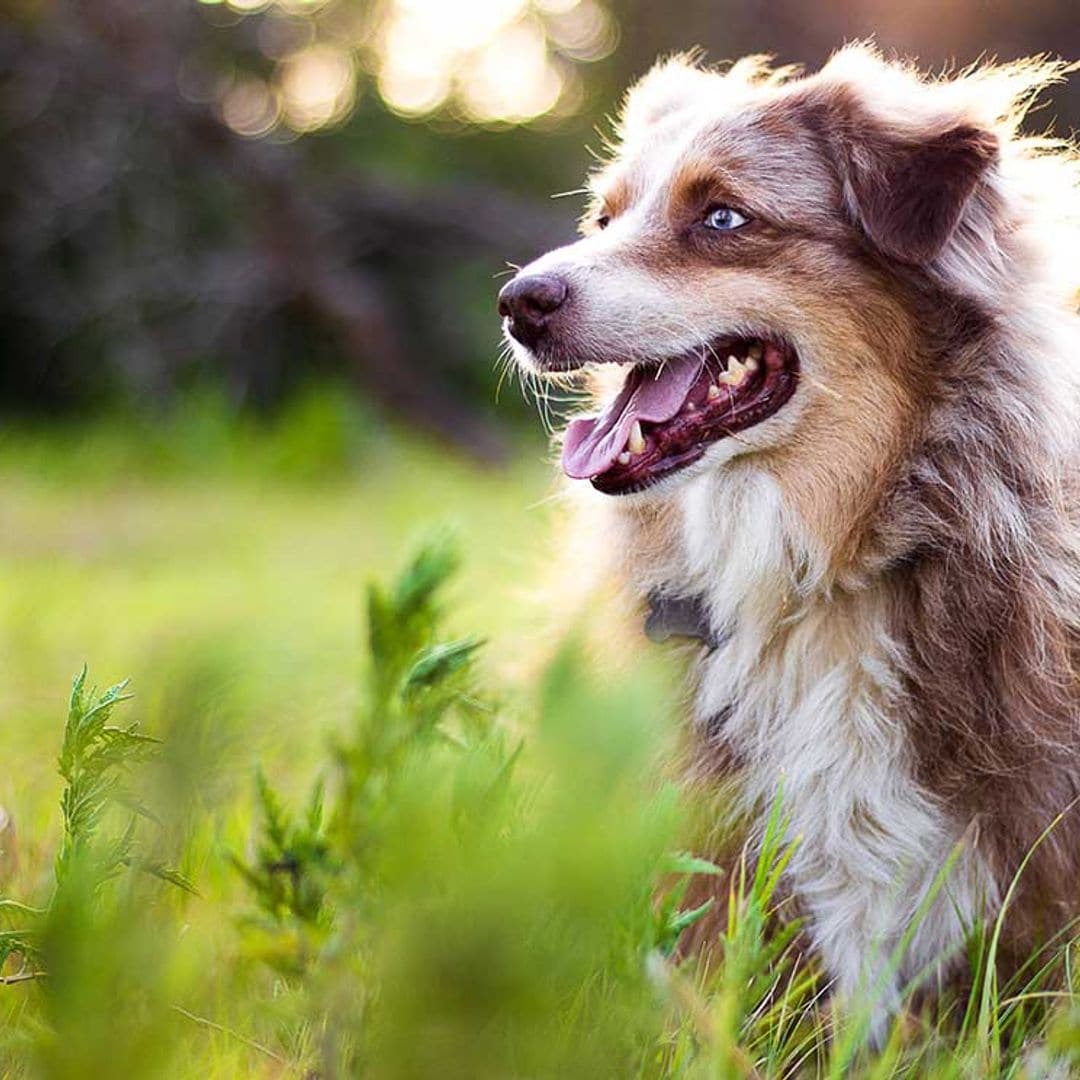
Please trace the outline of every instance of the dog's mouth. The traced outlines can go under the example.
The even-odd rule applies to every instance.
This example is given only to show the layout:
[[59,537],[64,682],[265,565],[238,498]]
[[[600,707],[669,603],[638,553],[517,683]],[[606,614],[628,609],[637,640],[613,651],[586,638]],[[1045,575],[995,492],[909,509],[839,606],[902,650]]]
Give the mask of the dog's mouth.
[[706,349],[656,362],[646,362],[631,366],[619,395],[597,416],[573,420],[566,431],[562,457],[564,471],[572,478],[589,479],[597,489],[607,494],[627,494],[643,490],[700,459],[712,443],[765,421],[780,409],[794,393],[798,376],[798,356],[789,345],[771,340],[729,337],[715,340]]

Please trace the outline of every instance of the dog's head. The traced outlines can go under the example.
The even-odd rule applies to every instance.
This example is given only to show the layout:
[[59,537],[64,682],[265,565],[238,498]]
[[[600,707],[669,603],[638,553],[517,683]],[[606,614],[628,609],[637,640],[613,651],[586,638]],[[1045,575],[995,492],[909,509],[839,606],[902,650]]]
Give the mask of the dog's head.
[[1011,204],[1000,194],[1000,167],[1017,120],[1015,103],[1047,78],[1048,70],[1020,64],[933,82],[862,47],[851,47],[810,78],[747,59],[721,74],[680,58],[660,64],[628,94],[613,159],[592,178],[593,202],[583,221],[583,239],[536,259],[502,289],[498,306],[520,363],[541,375],[583,370],[594,382],[600,411],[570,423],[563,445],[564,470],[607,494],[665,498],[688,478],[752,462],[773,472],[784,490],[825,532],[871,499],[939,397],[956,345],[983,333],[1014,286]]

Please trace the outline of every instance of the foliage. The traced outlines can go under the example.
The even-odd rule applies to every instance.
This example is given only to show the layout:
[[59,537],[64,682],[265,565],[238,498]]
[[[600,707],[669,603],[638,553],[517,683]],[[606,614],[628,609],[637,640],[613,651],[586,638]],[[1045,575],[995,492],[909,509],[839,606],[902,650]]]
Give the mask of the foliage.
[[[168,748],[111,719],[125,699],[123,683],[100,694],[76,678],[60,755],[62,826],[49,895],[40,908],[4,902],[6,972],[21,979],[0,989],[9,1020],[3,1044],[12,1076],[292,1075],[410,1077],[881,1077],[1040,1076],[1078,1058],[1073,997],[1054,997],[1054,973],[1034,962],[1011,985],[999,985],[991,963],[1001,923],[971,931],[976,984],[971,996],[901,1018],[877,1051],[866,1046],[867,996],[843,1022],[829,1011],[826,986],[799,954],[800,921],[788,913],[780,883],[793,846],[779,797],[762,829],[755,857],[719,865],[677,849],[718,813],[656,774],[668,750],[660,688],[641,676],[603,687],[582,673],[579,642],[569,641],[543,675],[532,706],[499,700],[478,664],[480,641],[444,631],[457,559],[445,542],[425,546],[389,587],[372,585],[366,596],[367,634],[354,716],[325,746],[305,795],[288,773],[255,774],[254,832],[247,848],[191,847],[202,826],[196,813],[184,813],[189,863],[198,849],[200,895],[159,888],[154,875],[191,889],[155,842],[180,807],[164,801],[164,829],[155,828],[144,778]],[[678,936],[723,903],[714,948],[707,959],[683,958]]]
[[[494,275],[508,258],[549,245],[571,231],[573,213],[511,194],[476,177],[471,188],[447,176],[446,138],[420,133],[378,109],[374,95],[364,95],[353,131],[319,139],[265,140],[243,137],[228,126],[218,93],[262,84],[270,39],[300,45],[317,20],[272,10],[233,18],[223,5],[99,0],[93,4],[62,2],[0,10],[0,135],[5,163],[0,180],[0,327],[7,351],[0,373],[0,411],[80,415],[124,405],[154,420],[183,393],[207,384],[227,398],[230,413],[262,411],[304,390],[313,376],[348,382],[371,405],[489,460],[505,451],[505,432],[488,407],[495,383]],[[512,137],[500,153],[520,166],[521,146]],[[419,154],[423,162],[408,186],[400,175]],[[533,140],[532,160],[544,162],[546,146]],[[142,63],[155,56],[152,79]]]
[[[185,875],[161,861],[145,841],[139,823],[154,822],[156,817],[131,784],[137,768],[157,754],[157,741],[139,732],[135,723],[122,728],[109,723],[115,707],[126,700],[124,682],[99,693],[87,685],[85,666],[73,683],[57,768],[64,783],[60,800],[62,832],[49,900],[40,908],[8,899],[0,901],[0,909],[13,925],[0,932],[0,986],[13,987],[33,981],[43,982],[43,1018],[50,1024],[37,1038],[37,1067],[43,1075],[74,1078],[97,1066],[140,1071],[158,1034],[156,1023],[123,1011],[126,1001],[141,1009],[153,996],[153,976],[147,968],[149,939],[137,931],[144,903],[154,902],[139,880],[154,877],[192,895],[196,891]],[[136,961],[129,970],[124,961]]]
[[[335,745],[327,813],[317,784],[306,813],[291,817],[260,777],[262,818],[255,862],[242,870],[266,922],[253,951],[289,980],[306,1023],[324,1032],[318,1064],[332,1075],[665,1077],[953,1075],[956,1060],[987,1075],[1006,1076],[1034,1061],[1026,1041],[1048,1021],[1040,1002],[1047,970],[1029,970],[1011,987],[998,989],[991,963],[977,964],[970,1019],[950,1035],[958,1002],[946,1002],[941,1012],[902,1020],[877,1056],[866,1051],[873,991],[839,1025],[822,1004],[826,988],[798,951],[801,921],[784,913],[780,883],[791,852],[780,794],[765,825],[756,859],[724,868],[691,854],[668,855],[689,809],[686,796],[648,778],[661,746],[633,694],[597,690],[583,682],[570,645],[544,677],[533,745],[508,739],[505,717],[475,686],[474,639],[440,640],[441,591],[455,564],[444,546],[424,549],[390,589],[370,589],[364,691],[349,738]],[[679,959],[679,934],[710,913],[721,897],[727,909],[708,963]],[[999,925],[971,930],[973,955],[993,954]],[[1065,1045],[1060,1018],[1051,1030],[1054,1045]],[[922,909],[949,878],[949,862]],[[288,888],[274,878],[287,865]]]
[[[0,900],[0,909],[22,917],[23,926],[0,931],[0,973],[12,958],[19,959],[18,970],[6,977],[11,983],[48,974],[43,968],[42,926],[48,926],[50,917],[68,905],[70,892],[86,900],[97,903],[104,887],[128,871],[141,870],[194,894],[194,887],[183,874],[142,853],[137,832],[139,819],[154,820],[154,814],[127,785],[132,769],[155,755],[157,741],[139,732],[135,723],[123,728],[108,724],[114,707],[127,699],[125,681],[99,693],[86,685],[87,670],[85,666],[73,682],[58,766],[64,785],[60,800],[63,830],[54,870],[54,887],[49,905],[41,910],[11,899]],[[105,818],[117,808],[130,814],[124,828],[104,830]]]
[[[557,1062],[565,1074],[591,1075],[614,1054],[629,1068],[640,1051],[627,1036],[649,1024],[652,1000],[645,982],[644,954],[670,948],[677,929],[697,916],[679,909],[679,888],[653,912],[648,895],[663,865],[662,840],[671,824],[670,793],[611,851],[614,806],[602,798],[591,806],[576,785],[571,794],[556,775],[520,777],[524,743],[507,737],[491,700],[476,687],[474,638],[441,639],[441,596],[457,562],[445,543],[424,548],[388,590],[372,585],[367,596],[368,643],[363,694],[351,733],[332,748],[331,800],[323,811],[323,785],[317,782],[303,814],[292,816],[260,775],[258,786],[262,823],[253,864],[239,864],[259,911],[242,922],[250,950],[286,976],[307,979],[333,1070],[355,1071],[376,1062],[389,1075],[425,1073],[444,1055],[434,1031],[454,1039],[453,1070],[460,1076],[506,1075],[516,1061]],[[548,694],[572,692],[573,667],[566,661],[553,672]],[[420,974],[431,963],[443,974],[435,983]],[[612,797],[624,817],[626,789]],[[586,846],[575,853],[569,846],[572,836]],[[432,1040],[411,1029],[414,1023],[431,1032]]]

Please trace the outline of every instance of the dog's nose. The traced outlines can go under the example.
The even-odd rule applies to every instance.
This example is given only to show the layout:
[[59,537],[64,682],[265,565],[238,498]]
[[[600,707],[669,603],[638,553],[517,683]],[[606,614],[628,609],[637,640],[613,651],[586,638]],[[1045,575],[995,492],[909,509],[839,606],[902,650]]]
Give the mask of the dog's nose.
[[549,316],[563,304],[568,294],[568,289],[564,280],[552,274],[534,274],[526,276],[517,276],[502,288],[498,297],[498,313],[508,320],[508,329],[512,336],[526,346],[533,346],[544,333]]

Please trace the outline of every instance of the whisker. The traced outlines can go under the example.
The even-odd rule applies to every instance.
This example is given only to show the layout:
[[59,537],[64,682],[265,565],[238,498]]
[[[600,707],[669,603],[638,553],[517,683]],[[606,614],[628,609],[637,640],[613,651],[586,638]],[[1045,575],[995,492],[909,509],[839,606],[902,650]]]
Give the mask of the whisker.
[[554,434],[549,408],[549,403],[546,387],[537,372],[530,371],[527,376],[530,389],[537,411],[546,434],[550,436]]
[[525,507],[525,511],[532,511],[541,509],[550,504],[557,501],[565,501],[568,496],[568,491],[560,489],[555,491],[544,497]]
[[496,370],[499,374],[494,396],[496,404],[500,402],[502,388],[506,379],[510,372],[513,361],[512,350],[508,343],[504,343],[499,356],[496,361]]
[[805,374],[805,372],[799,372],[800,379],[804,379],[818,389],[839,400],[843,400],[844,396],[840,392],[812,377]]

